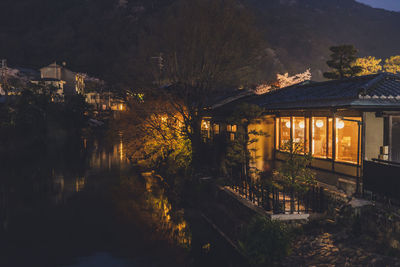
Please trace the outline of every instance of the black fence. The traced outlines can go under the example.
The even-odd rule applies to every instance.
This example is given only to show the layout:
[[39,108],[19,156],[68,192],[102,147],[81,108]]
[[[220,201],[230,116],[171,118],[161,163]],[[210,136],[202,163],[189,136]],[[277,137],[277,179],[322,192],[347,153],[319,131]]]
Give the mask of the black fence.
[[229,186],[242,197],[252,202],[256,205],[263,208],[267,211],[271,211],[275,214],[284,214],[288,213],[293,214],[308,213],[312,212],[321,213],[325,211],[327,206],[325,193],[323,187],[311,187],[304,191],[295,191],[291,189],[284,188],[280,188],[270,185],[260,185],[246,182],[245,180],[240,182],[234,182]]
[[363,170],[363,181],[364,189],[382,197],[391,198],[400,201],[400,164],[392,162],[375,160],[376,161],[364,161]]

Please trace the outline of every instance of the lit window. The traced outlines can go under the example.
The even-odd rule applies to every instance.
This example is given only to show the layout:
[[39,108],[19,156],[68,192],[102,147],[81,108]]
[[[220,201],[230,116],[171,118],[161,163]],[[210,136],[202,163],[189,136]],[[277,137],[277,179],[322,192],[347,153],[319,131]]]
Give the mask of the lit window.
[[290,141],[291,135],[290,137],[291,125],[290,117],[283,117],[281,118],[280,119],[280,149],[283,150],[283,147],[284,149],[286,143]]
[[293,143],[295,144],[299,144],[298,151],[298,152],[303,153],[304,153],[304,149],[305,137],[306,126],[304,117],[293,117],[293,128],[292,126],[293,134]]
[[280,143],[279,145],[280,136],[279,138],[280,128],[280,118],[276,118],[276,125],[275,123],[276,127],[275,126],[276,130],[276,136],[275,134],[276,140],[275,146],[279,151]]
[[327,133],[326,118],[324,117],[313,117],[312,120],[312,153],[314,157],[317,157],[326,158],[327,154]]
[[220,133],[220,129],[219,126],[220,128],[219,124],[213,124],[213,133],[216,135]]
[[309,147],[310,131],[310,119],[308,118],[306,118],[305,123],[305,152],[308,153],[309,153]]
[[333,153],[332,146],[333,130],[333,120],[332,118],[328,118],[328,158],[332,159],[332,151]]
[[357,117],[350,117],[342,119],[337,118],[335,122],[336,126],[336,160],[341,161],[352,163],[357,163],[357,158],[359,146],[359,132],[358,123],[354,121],[347,121],[350,120],[354,120],[361,121],[361,119]]
[[209,139],[210,137],[210,131],[211,133],[210,125],[210,121],[206,120],[203,120],[201,124],[201,130],[203,138]]
[[235,138],[237,130],[237,125],[230,125],[228,124],[227,126],[227,130],[229,138],[231,141],[235,140]]

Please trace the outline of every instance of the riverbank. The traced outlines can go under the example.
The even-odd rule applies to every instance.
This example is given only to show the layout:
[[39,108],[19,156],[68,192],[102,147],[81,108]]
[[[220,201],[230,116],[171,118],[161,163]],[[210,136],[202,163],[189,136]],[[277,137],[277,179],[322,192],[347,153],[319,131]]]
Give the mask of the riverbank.
[[[400,266],[400,219],[396,210],[386,210],[381,207],[373,205],[353,209],[350,205],[345,204],[331,213],[322,214],[316,218],[302,224],[298,224],[293,230],[291,252],[279,265],[283,266]],[[214,224],[231,240],[237,245],[240,239],[243,230],[254,216],[260,215],[256,210],[248,207],[225,192],[219,190],[217,185],[210,183],[203,188],[202,209]]]
[[101,139],[91,138],[67,143],[68,145],[44,151],[38,156],[7,165],[0,180],[0,266],[66,266],[73,267],[93,265],[100,266],[243,266],[233,250],[204,219],[198,210],[183,205],[178,205],[178,201],[171,199],[166,186],[158,181],[157,177],[143,177],[134,170],[124,156],[124,144],[120,142],[110,144]]

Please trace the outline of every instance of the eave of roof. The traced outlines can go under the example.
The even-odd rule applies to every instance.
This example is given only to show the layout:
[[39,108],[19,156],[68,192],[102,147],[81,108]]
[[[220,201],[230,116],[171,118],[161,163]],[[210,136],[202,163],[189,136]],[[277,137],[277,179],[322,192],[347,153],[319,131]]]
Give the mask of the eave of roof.
[[381,74],[371,75],[351,78],[343,80],[330,81],[315,83],[304,85],[296,85],[281,89],[259,96],[253,98],[252,103],[256,104],[268,109],[298,109],[321,108],[340,108],[344,107],[359,108],[383,107],[400,108],[400,77],[392,74],[383,73]]

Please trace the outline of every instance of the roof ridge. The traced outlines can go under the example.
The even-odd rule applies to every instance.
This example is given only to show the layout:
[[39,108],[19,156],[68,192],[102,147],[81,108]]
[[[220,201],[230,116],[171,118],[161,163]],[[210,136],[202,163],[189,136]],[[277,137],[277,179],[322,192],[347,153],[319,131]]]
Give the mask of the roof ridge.
[[[265,94],[273,93],[277,91],[279,91],[297,87],[297,88],[306,87],[312,87],[319,86],[327,84],[332,84],[344,82],[346,81],[359,80],[367,79],[373,77],[373,76],[378,76],[386,73],[381,73],[377,74],[372,74],[360,76],[348,77],[343,79],[339,79],[323,81],[319,82],[311,81],[311,83],[307,83],[305,84],[299,83],[289,86],[274,90]],[[374,77],[375,80],[376,77]]]
[[358,98],[360,98],[360,94],[362,96],[364,96],[371,92],[382,79],[386,77],[386,73],[379,73],[376,77],[369,81],[358,89]]
[[373,79],[367,83],[359,89],[359,95],[358,97],[362,96],[363,97],[368,95],[372,93],[374,89],[378,86],[379,83],[384,81],[386,79],[391,78],[396,79],[400,81],[400,76],[399,76],[395,74],[386,72],[381,72],[383,73],[379,73],[376,78]]

